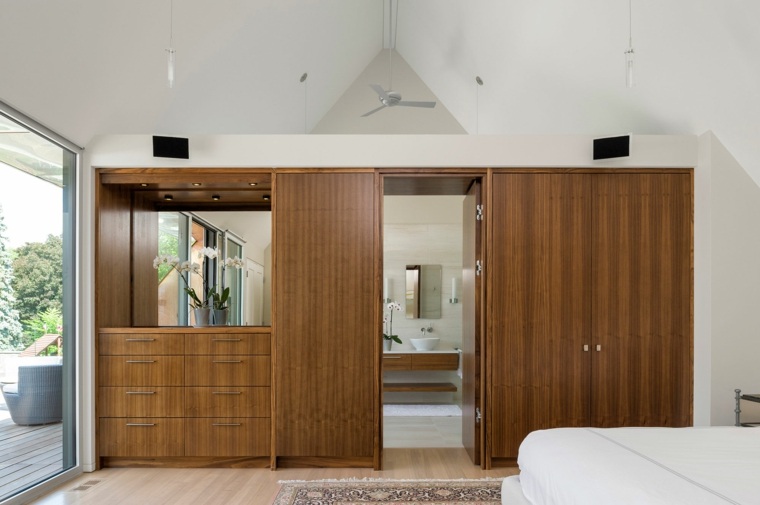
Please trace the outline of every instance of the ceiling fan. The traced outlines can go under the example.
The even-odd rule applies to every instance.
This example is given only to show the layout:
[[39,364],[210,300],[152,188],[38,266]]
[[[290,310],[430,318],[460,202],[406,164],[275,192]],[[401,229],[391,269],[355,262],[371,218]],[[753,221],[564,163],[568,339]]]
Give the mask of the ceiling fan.
[[403,100],[400,93],[392,90],[392,55],[395,44],[395,40],[398,18],[398,0],[396,2],[396,11],[395,26],[392,34],[390,20],[392,16],[392,10],[393,0],[388,0],[389,12],[388,17],[389,21],[388,40],[389,64],[389,89],[385,90],[380,84],[370,84],[370,87],[377,93],[379,100],[382,105],[362,115],[361,117],[366,117],[388,107],[402,106],[428,108],[432,108],[436,106],[436,101],[409,101]]

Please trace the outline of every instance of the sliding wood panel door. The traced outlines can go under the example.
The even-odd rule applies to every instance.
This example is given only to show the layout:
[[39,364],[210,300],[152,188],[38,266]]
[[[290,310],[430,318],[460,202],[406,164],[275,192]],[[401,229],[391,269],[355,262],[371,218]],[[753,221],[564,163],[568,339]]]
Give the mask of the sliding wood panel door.
[[583,351],[590,333],[590,242],[588,238],[591,224],[590,179],[588,175],[572,174],[529,173],[525,174],[493,174],[492,249],[489,254],[491,288],[489,292],[490,322],[489,366],[491,379],[488,416],[492,460],[505,459],[507,464],[517,457],[519,445],[530,431],[561,426],[588,426],[590,409],[590,352]]
[[373,466],[375,389],[374,363],[379,346],[375,324],[375,199],[374,176],[371,172],[357,173],[308,173],[280,173],[276,174],[275,229],[275,308],[276,360],[275,371],[276,455],[284,467],[291,458],[294,464],[353,466]]
[[686,426],[692,423],[692,341],[691,318],[692,296],[692,189],[691,174],[601,174],[594,177],[593,243],[593,354],[592,421],[595,426]]

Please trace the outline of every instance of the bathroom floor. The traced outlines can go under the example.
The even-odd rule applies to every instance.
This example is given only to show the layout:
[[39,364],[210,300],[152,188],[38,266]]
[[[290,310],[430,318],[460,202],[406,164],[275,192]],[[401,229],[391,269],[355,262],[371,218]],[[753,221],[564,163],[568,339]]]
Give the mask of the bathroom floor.
[[[383,424],[384,428],[383,439],[383,448],[462,448],[461,433],[462,420],[461,411],[458,407],[450,405],[385,405]],[[415,415],[429,413],[433,415]],[[398,414],[416,414],[414,415],[396,415]]]

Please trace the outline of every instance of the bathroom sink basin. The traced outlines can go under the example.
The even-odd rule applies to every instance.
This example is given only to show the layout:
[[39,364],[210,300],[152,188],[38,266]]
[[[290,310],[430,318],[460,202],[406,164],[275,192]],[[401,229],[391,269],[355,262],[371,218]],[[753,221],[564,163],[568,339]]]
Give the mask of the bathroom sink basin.
[[440,339],[436,337],[430,337],[426,338],[414,338],[410,339],[411,342],[414,348],[419,351],[427,351],[432,350],[436,348],[438,344]]

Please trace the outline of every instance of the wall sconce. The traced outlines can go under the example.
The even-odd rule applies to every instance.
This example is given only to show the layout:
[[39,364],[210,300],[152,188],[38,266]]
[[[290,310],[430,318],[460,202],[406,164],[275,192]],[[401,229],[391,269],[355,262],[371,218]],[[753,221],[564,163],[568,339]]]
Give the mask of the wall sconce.
[[392,290],[392,280],[388,278],[384,278],[383,291],[383,303],[390,303],[391,301],[390,294],[391,296]]
[[456,292],[456,278],[452,276],[451,283],[451,297],[449,301],[452,305],[458,303],[458,300]]

